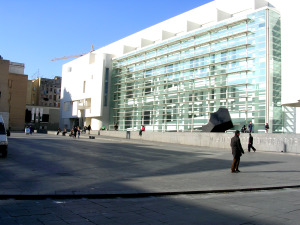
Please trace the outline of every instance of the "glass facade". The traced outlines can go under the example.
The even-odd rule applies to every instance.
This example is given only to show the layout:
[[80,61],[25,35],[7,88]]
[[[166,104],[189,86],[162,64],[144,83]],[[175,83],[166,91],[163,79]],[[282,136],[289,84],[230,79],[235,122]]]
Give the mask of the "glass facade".
[[281,89],[280,18],[277,13],[269,9],[265,9],[248,15],[242,18],[234,18],[210,27],[190,32],[186,35],[173,38],[127,54],[113,60],[110,127],[117,123],[120,131],[128,128],[140,129],[141,125],[145,125],[147,130],[159,131],[194,132],[201,131],[203,125],[207,125],[211,113],[215,112],[221,107],[228,108],[234,125],[234,129],[238,129],[252,121],[255,132],[263,132],[265,122],[269,122],[272,132],[281,132],[282,128]]

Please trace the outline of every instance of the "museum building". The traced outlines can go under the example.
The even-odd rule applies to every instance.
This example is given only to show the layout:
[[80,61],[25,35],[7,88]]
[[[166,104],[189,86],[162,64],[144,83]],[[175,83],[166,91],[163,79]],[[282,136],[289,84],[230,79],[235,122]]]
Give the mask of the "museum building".
[[264,132],[264,123],[269,122],[271,132],[282,133],[284,129],[284,109],[281,104],[281,20],[279,12],[267,2],[255,0],[239,1],[229,0],[224,2],[235,2],[234,7],[228,7],[218,1],[214,1],[153,26],[92,52],[63,65],[61,103],[61,117],[60,124],[61,128],[70,128],[74,125],[86,126],[91,125],[93,130],[98,130],[104,126],[108,129],[112,130],[117,122],[119,130],[133,129],[138,131],[143,124],[147,131],[170,132],[197,132],[202,130],[202,126],[207,124],[211,113],[215,112],[220,108],[228,108],[235,129],[239,129],[251,121],[254,125],[254,132]]

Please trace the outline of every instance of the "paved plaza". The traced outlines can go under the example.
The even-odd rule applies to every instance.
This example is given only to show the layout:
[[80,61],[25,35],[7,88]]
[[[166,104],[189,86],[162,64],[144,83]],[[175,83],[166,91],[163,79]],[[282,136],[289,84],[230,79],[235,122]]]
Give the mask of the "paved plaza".
[[300,155],[295,154],[264,152],[247,152],[242,156],[240,167],[241,173],[231,175],[230,170],[232,159],[231,151],[225,150],[152,142],[98,136],[94,139],[88,139],[88,135],[82,135],[80,139],[53,135],[40,134],[28,135],[21,133],[13,133],[9,140],[9,153],[6,159],[0,159],[0,224],[300,224],[300,196],[299,165]]

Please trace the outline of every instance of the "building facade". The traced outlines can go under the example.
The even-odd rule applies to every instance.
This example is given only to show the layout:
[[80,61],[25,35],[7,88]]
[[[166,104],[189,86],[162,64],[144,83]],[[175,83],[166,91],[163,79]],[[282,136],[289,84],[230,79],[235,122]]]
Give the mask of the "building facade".
[[137,129],[143,124],[147,126],[147,130],[162,131],[187,131],[200,130],[203,125],[207,124],[211,113],[216,112],[221,107],[228,108],[234,125],[234,129],[239,129],[251,121],[255,125],[256,131],[264,131],[264,126],[267,121],[271,125],[273,132],[282,132],[283,126],[281,104],[281,79],[280,62],[281,58],[280,37],[280,18],[278,13],[270,9],[263,9],[244,16],[226,20],[217,25],[195,31],[180,37],[173,38],[161,43],[133,53],[114,59],[114,67],[113,82],[116,86],[113,91],[114,99],[113,117],[112,121],[118,122],[121,130],[132,127]]
[[60,103],[61,83],[61,77],[55,75],[54,79],[42,78],[38,78],[31,81],[28,81],[32,83],[28,85],[28,96],[27,101],[29,105],[47,106],[50,107],[60,107]]
[[[281,19],[279,11],[268,2],[261,0],[234,1],[236,0],[220,1],[216,0],[118,41],[64,65],[63,70],[63,77],[62,98],[65,106],[61,108],[62,118],[66,124],[78,119],[91,122],[92,129],[99,129],[104,125],[111,130],[117,122],[119,130],[133,129],[138,131],[143,124],[148,131],[193,132],[201,131],[203,125],[207,124],[211,114],[221,107],[228,108],[234,125],[234,129],[239,129],[250,122],[254,124],[254,132],[264,132],[264,123],[269,122],[271,132],[284,132],[284,112],[281,102]],[[97,96],[98,101],[86,101],[91,104],[83,103],[89,98],[83,90],[92,74],[91,68],[98,70],[97,77],[101,81],[97,87],[89,86],[89,92]],[[95,109],[96,114],[82,113],[82,109],[86,110]],[[68,83],[71,78],[77,83],[73,88]],[[91,56],[98,59],[91,63]],[[89,117],[97,119],[95,124]]]
[[8,79],[9,73],[9,61],[7,60],[3,60],[2,56],[1,58],[0,56],[0,113],[2,116],[5,122],[6,126],[8,126],[9,122],[9,105],[8,103],[9,95]]
[[24,74],[24,64],[20,63],[11,62],[7,60],[0,59],[0,104],[0,112],[3,117],[9,129],[10,126],[11,130],[24,130],[25,114],[26,96],[27,90],[27,86],[28,76]]
[[52,79],[44,78],[39,78],[32,80],[28,81],[27,89],[26,110],[26,116],[25,121],[27,126],[32,126],[39,132],[45,132],[48,130],[57,130],[59,126],[59,114],[60,104],[61,82],[61,77],[56,76]]
[[63,70],[62,89],[61,93],[62,99],[60,113],[61,111],[60,120],[60,125],[61,129],[71,129],[74,125],[82,127],[91,125],[92,130],[99,130],[103,125],[108,126],[109,101],[108,90],[108,80],[111,73],[110,69],[112,68],[111,63],[112,56],[109,54],[104,54],[92,52],[76,60],[76,63],[72,62],[68,63],[63,66]]

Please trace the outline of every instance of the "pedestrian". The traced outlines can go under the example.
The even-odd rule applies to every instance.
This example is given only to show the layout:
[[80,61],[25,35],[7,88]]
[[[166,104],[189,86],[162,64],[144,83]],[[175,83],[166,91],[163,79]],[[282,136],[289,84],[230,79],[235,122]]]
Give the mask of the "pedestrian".
[[61,131],[60,127],[59,129],[58,127],[57,134],[58,136]]
[[269,127],[268,123],[266,123],[265,128],[265,132],[268,133]]
[[244,155],[244,151],[241,145],[239,135],[240,137],[240,131],[238,130],[235,131],[235,136],[231,138],[231,145],[230,143],[232,150],[233,160],[231,168],[231,173],[237,173],[241,171],[238,169],[240,161],[240,157],[241,157],[243,153]]
[[90,135],[91,126],[89,125],[88,125],[87,129]]
[[72,137],[74,137],[74,129],[71,129],[69,136]]
[[78,126],[74,126],[74,130],[73,128],[74,132],[74,137],[76,140],[77,130],[78,132],[77,127]]
[[25,128],[25,133],[27,136],[30,132],[30,129],[27,125]]
[[81,127],[77,126],[77,134],[79,140],[79,138],[81,133],[80,128]]
[[146,131],[145,130],[145,128],[143,124],[139,132],[139,135],[142,136],[142,132]]
[[114,125],[115,131],[118,131],[118,123],[115,123],[115,127]]
[[248,126],[248,130],[250,134],[251,133],[253,132],[253,125],[251,121],[250,122]]
[[255,153],[256,150],[253,145],[253,135],[252,137],[251,133],[249,133],[248,146],[248,152],[250,152],[251,147]]
[[130,135],[131,129],[129,128],[127,128],[126,133],[126,139],[130,139]]
[[31,125],[29,129],[30,129],[30,134],[32,135],[34,131],[34,129]]

